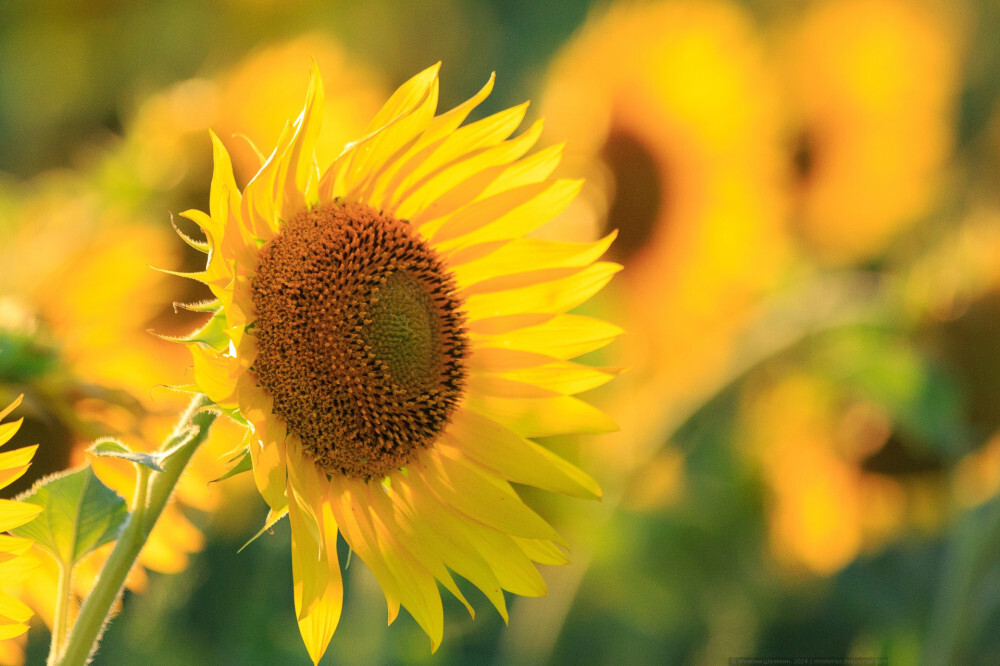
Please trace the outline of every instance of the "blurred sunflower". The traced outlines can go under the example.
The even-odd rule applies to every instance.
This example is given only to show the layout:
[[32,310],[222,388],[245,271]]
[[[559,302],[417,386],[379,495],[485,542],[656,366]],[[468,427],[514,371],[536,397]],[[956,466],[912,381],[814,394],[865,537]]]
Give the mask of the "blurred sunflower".
[[839,0],[816,3],[790,32],[779,62],[786,68],[789,102],[795,114],[793,124],[796,143],[797,226],[804,240],[819,257],[835,265],[869,259],[881,253],[898,233],[927,213],[937,197],[951,149],[959,81],[959,37],[953,14],[932,12],[925,3],[896,0]]
[[[770,490],[769,523],[771,548],[778,560],[791,570],[831,576],[862,553],[876,551],[908,531],[933,532],[940,528],[947,516],[951,480],[948,473],[953,457],[924,440],[933,425],[915,423],[898,404],[893,411],[885,401],[865,394],[816,368],[772,369],[768,376],[750,381],[744,390],[743,415],[745,446],[743,450]],[[894,351],[889,347],[880,347],[896,372],[892,379],[907,378],[904,392],[918,392],[924,381],[919,368],[910,364],[920,360],[903,346]],[[938,388],[935,409],[949,411],[946,389]],[[868,382],[878,382],[878,372],[866,373]],[[842,359],[843,346],[833,356]],[[949,438],[961,437],[959,432],[951,432]],[[847,346],[859,347],[848,339]]]
[[324,123],[331,129],[317,142],[317,153],[320,160],[330,161],[379,108],[387,89],[379,73],[352,60],[339,44],[320,34],[312,34],[266,47],[244,59],[228,70],[210,78],[194,78],[183,81],[151,97],[142,104],[130,124],[124,145],[116,159],[105,165],[105,176],[111,183],[122,182],[164,192],[200,192],[211,166],[198,148],[205,132],[211,127],[223,138],[237,135],[249,139],[234,142],[231,152],[236,176],[249,180],[261,163],[252,145],[274,145],[287,119],[298,111],[293,100],[308,81],[307,73],[297,76],[295,64],[313,58],[328,81],[335,83],[341,93],[324,109]]
[[591,499],[601,494],[593,479],[528,438],[570,431],[600,432],[615,428],[606,416],[572,395],[607,382],[614,374],[567,360],[604,345],[621,331],[602,321],[566,313],[602,288],[620,266],[597,261],[613,237],[579,245],[524,237],[561,212],[579,191],[579,181],[548,179],[560,156],[559,146],[524,157],[539,137],[541,122],[508,141],[525,116],[525,104],[460,127],[468,115],[492,90],[492,80],[470,100],[437,117],[438,65],[413,77],[393,94],[359,138],[322,171],[313,155],[324,101],[321,81],[314,70],[304,109],[242,193],[237,189],[228,152],[213,134],[215,165],[208,214],[194,210],[183,214],[204,229],[207,241],[188,240],[209,255],[205,271],[187,276],[208,284],[216,300],[200,305],[215,315],[188,346],[194,358],[194,391],[203,392],[224,409],[237,410],[252,425],[247,442],[259,491],[271,508],[270,523],[287,512],[291,525],[295,609],[303,639],[314,663],[323,655],[341,616],[342,583],[337,550],[337,532],[374,573],[385,593],[391,623],[404,605],[438,648],[443,635],[443,612],[437,580],[472,611],[448,570],[467,578],[507,617],[503,589],[526,596],[544,595],[546,586],[532,563],[567,563],[555,530],[519,498],[510,481]]
[[[32,611],[16,597],[9,594],[5,589],[24,580],[38,562],[29,551],[32,545],[31,540],[0,533],[0,606],[0,662],[9,663],[18,655],[9,653],[4,647],[5,642],[26,632],[28,628],[27,622],[32,615]],[[0,454],[0,488],[5,487],[25,473],[38,446],[29,446]],[[23,525],[31,520],[43,509],[39,506],[0,498],[0,532],[5,532]],[[6,445],[19,428],[23,420],[0,424],[0,446]],[[22,402],[20,397],[0,412],[0,421],[7,417]]]
[[782,166],[778,97],[751,21],[743,10],[730,2],[674,2],[615,6],[589,22],[557,58],[548,79],[543,112],[567,135],[573,151],[567,153],[566,173],[588,176],[571,223],[581,228],[580,220],[591,219],[591,228],[577,231],[586,238],[603,229],[619,229],[619,239],[612,251],[628,266],[618,287],[626,309],[629,337],[623,364],[634,368],[627,379],[636,386],[627,399],[630,439],[641,438],[666,409],[710,389],[726,364],[734,337],[746,323],[759,296],[774,285],[784,266]]

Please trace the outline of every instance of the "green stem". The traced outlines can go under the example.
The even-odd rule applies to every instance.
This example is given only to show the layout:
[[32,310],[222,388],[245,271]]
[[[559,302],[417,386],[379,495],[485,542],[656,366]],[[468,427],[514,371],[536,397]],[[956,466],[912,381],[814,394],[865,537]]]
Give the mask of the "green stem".
[[140,465],[140,474],[132,513],[102,571],[94,588],[84,603],[63,654],[57,663],[61,666],[84,666],[92,656],[107,625],[114,605],[122,593],[127,576],[139,555],[185,468],[198,447],[205,441],[217,413],[198,410],[210,403],[205,397],[199,395],[194,399],[174,432],[162,447],[162,451],[171,451],[171,455],[163,461],[163,473],[151,473],[150,469]]
[[946,555],[922,662],[930,666],[941,664],[966,663],[972,660],[971,643],[976,634],[981,610],[977,602],[977,593],[991,563],[995,562],[1000,548],[1000,501],[995,500],[960,517],[953,529]]
[[72,584],[73,572],[73,564],[59,562],[59,569],[60,574],[50,650],[47,662],[50,666],[55,663],[65,644],[67,635],[68,621],[73,594]]

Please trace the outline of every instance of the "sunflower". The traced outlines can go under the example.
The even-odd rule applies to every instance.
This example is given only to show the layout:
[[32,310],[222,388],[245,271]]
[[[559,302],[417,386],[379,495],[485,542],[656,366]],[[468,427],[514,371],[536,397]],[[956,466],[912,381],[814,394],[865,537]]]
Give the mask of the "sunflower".
[[815,254],[829,264],[844,264],[879,256],[899,234],[929,212],[939,193],[952,147],[959,86],[960,37],[955,16],[939,7],[932,11],[930,3],[893,0],[817,2],[790,32],[780,60],[786,74],[787,90],[794,117],[797,221],[801,236]]
[[[556,57],[547,79],[542,111],[570,140],[563,169],[567,175],[588,175],[573,223],[590,220],[592,228],[578,233],[592,239],[607,229],[618,229],[619,237],[612,251],[629,266],[613,294],[626,319],[629,345],[620,345],[621,364],[636,369],[624,378],[633,389],[618,392],[621,404],[609,410],[630,423],[629,433],[643,433],[620,444],[634,451],[643,442],[659,445],[663,415],[714,389],[731,360],[734,344],[768,291],[774,288],[787,268],[783,155],[780,150],[779,93],[766,61],[763,45],[747,11],[733,2],[618,3],[592,17]],[[629,464],[616,445],[607,465]]]
[[337,548],[338,533],[372,571],[385,593],[391,623],[404,606],[438,648],[444,632],[439,582],[471,610],[450,572],[470,580],[507,618],[503,589],[525,596],[544,595],[546,587],[533,563],[567,563],[558,533],[520,499],[511,482],[590,499],[601,494],[593,479],[529,438],[567,432],[603,432],[616,428],[605,415],[573,395],[611,380],[614,371],[591,368],[569,360],[606,344],[621,332],[615,325],[568,312],[602,288],[621,267],[598,261],[614,235],[587,244],[546,241],[525,236],[559,214],[580,190],[580,181],[548,179],[560,158],[559,145],[524,157],[541,133],[540,121],[512,139],[527,110],[524,104],[463,126],[466,116],[491,92],[493,79],[470,100],[437,117],[438,64],[402,84],[373,119],[363,135],[322,170],[313,156],[323,104],[322,82],[314,68],[303,111],[241,194],[226,149],[213,133],[215,165],[208,214],[193,210],[183,214],[203,229],[206,241],[188,240],[208,254],[206,270],[188,276],[208,284],[216,300],[199,306],[215,314],[192,344],[194,383],[188,386],[249,422],[247,443],[257,487],[271,509],[270,522],[287,513],[290,521],[295,609],[303,639],[314,663],[323,655],[341,614],[342,584]]
[[[0,580],[3,588],[16,584],[25,579],[38,561],[28,552],[32,545],[31,540],[0,533]],[[27,621],[33,614],[31,610],[15,597],[0,589],[0,642],[26,633],[28,627]],[[24,473],[29,467],[37,445],[0,453],[0,488],[5,487]],[[0,532],[5,532],[23,525],[31,520],[42,510],[41,506],[9,500],[0,500]],[[0,423],[0,446],[6,444],[19,429],[23,419],[14,422]],[[7,417],[21,402],[20,397],[0,412],[0,421]],[[0,659],[7,660],[7,655],[0,650]]]

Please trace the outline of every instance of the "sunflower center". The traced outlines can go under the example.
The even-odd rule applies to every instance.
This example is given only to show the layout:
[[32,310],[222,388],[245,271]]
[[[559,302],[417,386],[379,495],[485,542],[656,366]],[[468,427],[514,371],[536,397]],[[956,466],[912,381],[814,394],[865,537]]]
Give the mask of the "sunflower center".
[[285,224],[282,232],[262,249],[257,274],[250,283],[257,318],[249,332],[256,336],[258,352],[252,369],[259,383],[273,400],[273,410],[301,440],[304,449],[324,471],[362,478],[382,476],[407,464],[442,433],[463,391],[467,340],[452,277],[434,251],[404,222],[385,215],[365,205],[334,202],[300,213]]

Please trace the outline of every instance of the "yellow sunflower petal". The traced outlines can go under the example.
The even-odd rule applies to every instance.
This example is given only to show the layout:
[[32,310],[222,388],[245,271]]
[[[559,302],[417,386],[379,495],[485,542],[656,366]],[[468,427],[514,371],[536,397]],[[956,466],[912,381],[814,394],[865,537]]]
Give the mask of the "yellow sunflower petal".
[[[426,526],[419,521],[405,502],[398,501],[399,493],[392,489],[390,483],[390,488],[385,492],[368,489],[375,509],[380,515],[398,544],[405,544],[407,551],[465,606],[472,617],[475,615],[474,610],[459,589],[447,569],[447,558],[445,549],[436,543],[435,535],[428,533]],[[396,493],[397,499],[390,498],[390,493]]]
[[564,565],[570,562],[569,558],[566,555],[556,544],[545,540],[528,539],[516,537],[511,537],[513,542],[532,560],[541,564],[556,565]]
[[365,492],[362,483],[344,478],[332,477],[330,488],[330,506],[339,527],[350,547],[366,564],[379,582],[386,597],[388,610],[388,623],[392,623],[398,614],[401,596],[396,579],[390,572],[378,548],[378,543],[362,503]]
[[571,362],[557,362],[539,366],[529,367],[502,373],[497,376],[564,395],[573,395],[594,389],[606,383],[619,374],[619,369],[602,369]]
[[[37,449],[37,445],[35,445],[9,451],[11,452],[0,453],[0,488],[4,488],[15,480],[21,477],[28,468],[31,460],[34,454]],[[20,420],[11,424],[20,425]]]
[[299,525],[308,530],[315,547],[322,549],[324,544],[323,505],[327,494],[325,476],[302,452],[302,446],[297,436],[292,435],[287,441],[286,451],[287,461],[287,482],[286,495],[288,496],[290,517],[294,506]]
[[439,647],[443,634],[443,606],[433,575],[422,562],[415,559],[405,546],[401,544],[394,534],[391,509],[383,512],[380,508],[385,505],[375,499],[375,495],[383,491],[365,484],[367,504],[372,508],[369,514],[385,564],[396,580],[400,590],[402,603],[430,638],[433,652]]
[[534,231],[563,211],[580,191],[582,180],[558,180],[554,181],[530,184],[511,189],[481,200],[459,211],[451,217],[429,238],[435,249],[445,253],[473,245],[492,241],[513,239]]
[[528,351],[503,347],[477,347],[470,356],[468,364],[471,373],[505,372],[544,366],[557,362],[556,358]]
[[[21,635],[27,632],[29,628],[29,625],[25,623],[8,623],[0,621],[0,641],[4,641]],[[11,598],[7,594],[0,593],[0,604],[2,604],[3,597]]]
[[[440,67],[438,63],[415,76],[401,86],[383,107],[369,125],[366,136],[348,146],[321,177],[319,195],[326,200],[351,192],[356,195],[356,190],[363,185],[370,174],[365,167],[374,164],[373,159],[385,160],[395,140],[386,142],[383,146],[379,134],[384,130],[392,131],[394,139],[406,139],[409,132],[417,132],[423,128],[420,119],[425,116],[425,109],[429,107],[432,115],[437,99],[437,75]],[[383,206],[385,202],[379,196],[370,197],[373,204]],[[376,169],[380,171],[390,165],[380,164]]]
[[291,544],[293,583],[297,618],[300,619],[311,612],[315,603],[319,600],[325,590],[329,572],[322,559],[321,546],[316,538],[317,532],[314,526],[310,527],[298,500],[294,499],[288,503],[288,514],[291,531]]
[[326,584],[322,594],[316,601],[308,612],[301,613],[302,595],[296,593],[295,600],[299,629],[311,659],[315,665],[325,652],[338,624],[341,615],[343,598],[343,584],[336,547],[337,531],[329,505],[324,505],[324,523],[327,527],[325,534],[324,554],[318,562],[311,564],[317,567],[326,567]]
[[[16,398],[7,406],[0,411],[0,420],[4,419],[14,410],[20,405],[23,400],[23,394]],[[0,443],[6,442],[8,440],[0,440]]]
[[608,283],[615,273],[621,270],[621,265],[608,262],[598,262],[589,266],[570,276],[507,291],[470,295],[465,302],[466,313],[470,321],[527,312],[548,313],[563,313],[578,306],[587,300]]
[[485,467],[494,470],[510,481],[586,499],[593,499],[601,497],[601,491],[593,479],[567,462],[560,459],[558,463],[552,459],[558,458],[535,443],[520,436],[487,418],[471,412],[464,412],[456,416],[445,442],[456,452],[460,451]]
[[222,354],[201,344],[192,344],[188,346],[193,358],[195,380],[200,390],[221,407],[236,407],[236,379],[235,374],[240,370],[236,359]]
[[543,596],[546,592],[546,586],[538,572],[524,552],[507,536],[475,521],[470,521],[453,507],[447,506],[435,500],[436,496],[426,484],[426,477],[412,474],[411,481],[414,487],[413,497],[417,504],[417,508],[439,532],[460,543],[467,544],[484,559],[503,588],[521,596]]
[[8,442],[18,430],[23,422],[23,418],[15,421],[0,424],[0,446]]
[[604,433],[617,431],[618,427],[612,419],[596,408],[574,397],[564,396],[553,398],[527,399],[514,399],[483,396],[477,396],[468,402],[468,408],[507,427],[523,437],[545,437],[569,432],[582,433]]
[[4,592],[0,592],[0,618],[7,618],[17,622],[25,622],[31,618],[34,614],[24,603]]
[[405,520],[412,524],[415,532],[428,535],[429,547],[436,549],[445,565],[450,569],[472,583],[483,592],[506,621],[507,617],[506,603],[498,580],[487,562],[468,542],[456,539],[452,533],[440,530],[438,524],[434,523],[429,512],[422,508],[424,500],[437,503],[437,499],[425,494],[421,496],[408,475],[398,472],[392,475],[389,495]]
[[32,541],[28,539],[4,534],[0,534],[0,563],[8,561],[13,557],[21,556],[30,549],[32,545]]
[[422,475],[425,482],[443,502],[471,518],[506,534],[559,541],[563,540],[548,523],[526,505],[507,483],[487,469],[470,465],[457,449],[449,447],[439,447],[440,455],[428,455],[423,457],[420,465],[415,465],[414,470]]
[[281,160],[276,184],[280,191],[280,199],[276,191],[276,201],[281,202],[277,208],[281,219],[287,219],[306,206],[316,205],[319,201],[318,191],[319,177],[315,163],[314,151],[322,119],[321,110],[323,106],[324,90],[317,66],[314,62],[304,107],[295,124],[295,131],[286,153]]
[[524,103],[465,126],[448,135],[433,152],[426,157],[416,168],[403,179],[395,190],[395,195],[388,200],[389,207],[394,208],[427,179],[438,171],[458,159],[477,149],[492,146],[508,138],[520,124],[524,117],[528,103]]
[[410,194],[400,201],[395,210],[395,215],[415,222],[422,233],[428,234],[426,223],[447,213],[449,209],[449,199],[444,197],[451,191],[465,189],[467,181],[485,170],[498,165],[505,165],[521,157],[537,142],[542,130],[542,121],[537,121],[526,131],[515,138],[476,152],[442,169],[417,187]]
[[430,80],[413,108],[397,118],[371,138],[358,144],[351,152],[349,170],[345,175],[343,190],[343,196],[380,206],[383,199],[375,197],[375,189],[384,171],[392,168],[397,153],[416,140],[417,136],[423,131],[432,118],[437,106],[439,91],[437,77]]
[[460,286],[470,285],[508,275],[557,268],[586,266],[597,260],[607,249],[617,236],[616,231],[597,241],[584,243],[569,243],[527,238],[516,239],[480,258],[465,263],[459,251],[452,256],[454,266],[453,270],[456,280]]
[[34,504],[14,501],[12,500],[0,499],[0,532],[11,530],[24,524],[32,520],[42,511],[42,507]]
[[470,338],[475,342],[477,348],[503,348],[529,351],[559,359],[570,359],[603,347],[624,332],[621,328],[607,322],[580,315],[565,314],[534,325],[512,328],[517,323],[487,319],[471,324]]

